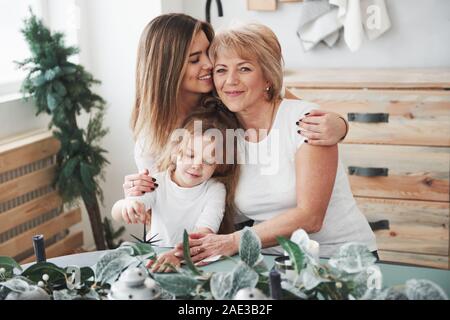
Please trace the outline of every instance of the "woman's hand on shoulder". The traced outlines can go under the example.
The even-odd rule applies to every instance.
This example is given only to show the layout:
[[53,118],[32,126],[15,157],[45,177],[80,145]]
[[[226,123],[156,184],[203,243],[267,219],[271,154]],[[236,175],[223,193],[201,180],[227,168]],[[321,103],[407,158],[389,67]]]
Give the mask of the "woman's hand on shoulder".
[[346,135],[348,130],[347,129],[348,125],[345,119],[336,113],[322,110],[317,110],[315,109],[306,114],[304,118],[300,119],[296,122],[299,128],[297,133],[303,136],[307,142],[309,144],[313,145],[328,146],[334,145],[341,141]]
[[147,192],[151,192],[155,190],[158,186],[157,180],[149,175],[149,171],[146,169],[137,174],[133,174],[125,176],[123,187],[125,197],[132,196],[140,196]]

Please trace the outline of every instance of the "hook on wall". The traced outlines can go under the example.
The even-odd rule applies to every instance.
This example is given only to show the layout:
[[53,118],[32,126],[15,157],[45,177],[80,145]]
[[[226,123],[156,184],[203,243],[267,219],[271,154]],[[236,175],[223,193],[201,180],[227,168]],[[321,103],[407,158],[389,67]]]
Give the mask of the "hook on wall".
[[[211,4],[212,0],[208,0],[206,1],[205,12],[206,20],[209,24],[211,21],[210,11],[211,9]],[[218,9],[218,16],[221,17],[223,16],[223,10],[221,0],[216,0],[216,2]]]

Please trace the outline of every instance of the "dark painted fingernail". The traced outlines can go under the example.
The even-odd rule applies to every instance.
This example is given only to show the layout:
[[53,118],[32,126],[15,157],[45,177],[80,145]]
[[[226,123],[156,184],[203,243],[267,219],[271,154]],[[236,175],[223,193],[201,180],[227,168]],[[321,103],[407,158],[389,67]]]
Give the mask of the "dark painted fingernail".
[[142,196],[145,192],[143,191],[141,192]]
[[300,130],[296,131],[300,134],[301,134],[301,131]]
[[151,188],[151,191],[154,191],[155,189],[156,188]]
[[153,184],[157,187],[159,186],[157,183]]
[[156,182],[156,179],[154,178],[151,179],[153,180],[151,181]]
[[309,112],[304,115],[309,115],[310,113]]
[[298,122],[297,120],[296,125],[299,125],[299,121]]
[[308,140],[304,140],[305,143],[308,143]]

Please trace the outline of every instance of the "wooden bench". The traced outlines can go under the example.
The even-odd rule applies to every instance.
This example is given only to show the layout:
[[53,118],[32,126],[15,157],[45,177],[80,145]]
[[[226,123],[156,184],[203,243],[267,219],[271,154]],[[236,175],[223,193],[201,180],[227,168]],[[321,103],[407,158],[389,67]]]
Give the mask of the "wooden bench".
[[322,109],[334,111],[350,120],[356,114],[360,115],[380,113],[387,117],[383,120],[370,122],[367,117],[362,121],[349,121],[350,131],[344,142],[339,145],[340,158],[347,167],[387,169],[387,176],[367,176],[355,174],[349,175],[352,191],[361,210],[371,222],[389,220],[389,229],[375,231],[381,260],[450,269],[449,256],[449,216],[450,113],[450,69],[305,69],[286,72],[285,85],[300,98],[318,103]]
[[32,235],[43,234],[45,241],[47,258],[70,254],[80,250],[83,244],[83,231],[71,233],[68,229],[81,221],[81,208],[72,208],[65,213],[62,200],[52,185],[56,168],[56,155],[60,147],[59,141],[48,131],[40,131],[18,136],[12,139],[0,141],[0,255],[13,257],[21,263],[27,263],[35,260],[32,239]]

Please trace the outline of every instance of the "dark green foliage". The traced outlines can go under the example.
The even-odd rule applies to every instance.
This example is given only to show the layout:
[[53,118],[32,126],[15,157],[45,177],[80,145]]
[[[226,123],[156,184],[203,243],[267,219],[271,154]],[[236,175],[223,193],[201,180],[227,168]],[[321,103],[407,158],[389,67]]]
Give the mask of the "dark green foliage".
[[110,220],[106,217],[104,217],[103,221],[103,225],[105,232],[105,238],[108,249],[114,249],[120,246],[120,244],[124,241],[121,239],[119,239],[117,244],[115,241],[117,239],[123,234],[125,230],[124,226],[120,226],[118,230],[114,230],[113,225],[112,225]]
[[[17,64],[21,68],[29,72],[22,85],[22,93],[34,100],[37,110],[37,115],[44,113],[51,115],[49,127],[54,129],[54,135],[61,143],[61,148],[57,155],[57,162],[58,168],[54,183],[65,202],[71,204],[81,196],[88,211],[96,243],[98,249],[104,249],[104,237],[97,197],[103,202],[103,195],[98,180],[104,180],[103,169],[109,163],[105,157],[106,150],[100,148],[100,141],[109,131],[102,127],[105,102],[102,98],[91,91],[91,87],[99,82],[80,65],[70,62],[69,58],[80,51],[76,47],[65,47],[62,33],[51,33],[31,11],[31,17],[25,20],[25,25],[22,31],[31,51],[31,57]],[[78,127],[77,118],[83,111],[91,115],[86,129]]]

